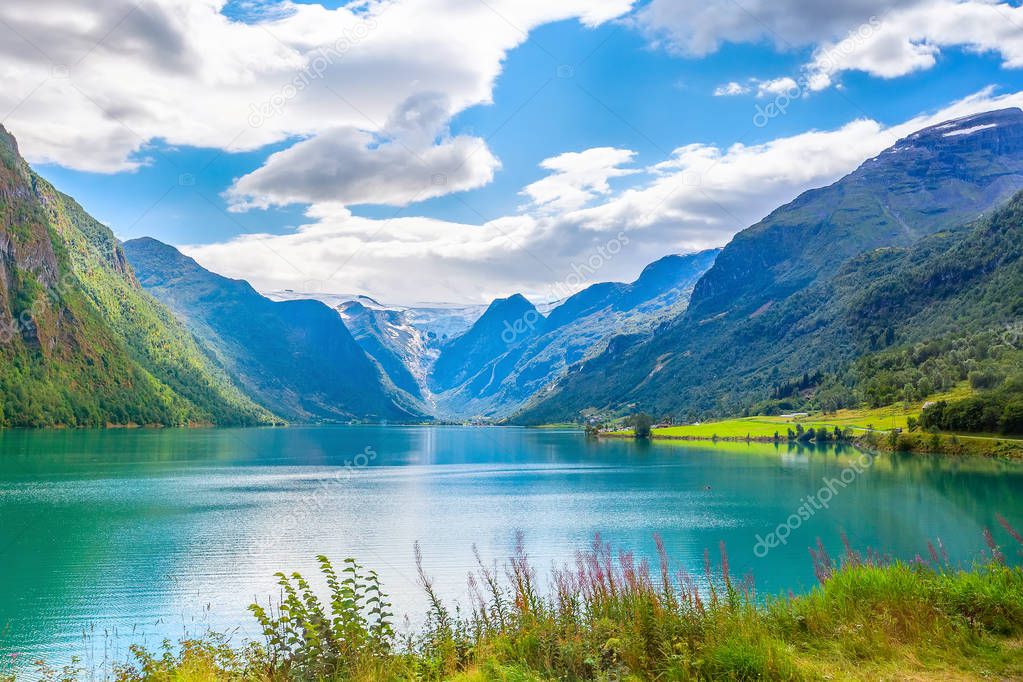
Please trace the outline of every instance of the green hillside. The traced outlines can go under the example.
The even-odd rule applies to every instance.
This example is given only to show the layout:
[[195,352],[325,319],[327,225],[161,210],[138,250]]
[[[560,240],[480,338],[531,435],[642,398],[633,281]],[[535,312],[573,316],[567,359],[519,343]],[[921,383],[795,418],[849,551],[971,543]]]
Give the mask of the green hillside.
[[[956,121],[911,135],[832,186],[807,193],[733,239],[695,289],[688,312],[651,337],[624,339],[596,358],[576,367],[547,395],[531,404],[517,419],[524,422],[551,422],[593,413],[646,411],[690,421],[811,406],[833,409],[867,401],[875,405],[946,389],[964,378],[983,359],[935,349],[940,345],[961,346],[963,335],[996,335],[1023,314],[1021,303],[1019,196],[995,215],[974,224],[977,215],[1001,207],[1023,183],[1023,111],[1007,110]],[[890,362],[921,366],[930,356],[914,356],[913,344],[938,344],[932,351],[956,366],[937,372],[935,359],[921,371],[942,374],[906,390],[883,389]],[[974,135],[947,135],[989,119],[998,123]]]
[[226,278],[208,271],[171,246],[147,237],[126,242],[123,247],[143,286],[178,317],[237,382],[246,395],[276,414],[299,421],[345,421],[360,419],[411,421],[423,417],[411,397],[394,387],[352,337],[338,313],[317,300],[273,301],[262,296],[245,281]]
[[243,396],[222,371],[209,362],[188,332],[159,304],[141,290],[114,235],[32,171],[20,157],[14,138],[0,127],[0,369],[0,424],[12,426],[93,426],[107,424],[179,424],[198,423],[247,424],[273,421],[273,416]]

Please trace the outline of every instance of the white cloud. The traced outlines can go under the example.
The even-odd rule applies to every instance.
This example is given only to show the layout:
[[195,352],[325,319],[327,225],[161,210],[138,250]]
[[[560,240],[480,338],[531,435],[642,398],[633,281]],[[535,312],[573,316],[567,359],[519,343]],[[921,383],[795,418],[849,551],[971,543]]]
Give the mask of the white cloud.
[[647,34],[653,43],[670,51],[696,57],[716,51],[722,44],[767,42],[784,51],[813,45],[815,55],[803,74],[811,91],[827,88],[842,71],[859,70],[881,78],[893,78],[935,66],[943,49],[956,47],[975,52],[999,54],[1005,68],[1023,68],[1023,8],[995,0],[840,0],[824,3],[813,0],[707,0],[696,7],[683,0],[653,0],[637,12],[631,22]]
[[750,88],[735,81],[731,81],[716,88],[713,93],[715,97],[726,96],[734,96],[746,94],[750,91]]
[[634,151],[609,147],[598,147],[579,152],[569,152],[545,160],[539,164],[542,168],[553,171],[550,175],[525,187],[523,193],[531,198],[534,205],[546,211],[571,211],[582,207],[598,196],[610,194],[609,179],[634,174],[639,170],[620,168],[624,164],[630,163],[636,155]]
[[421,218],[374,220],[354,216],[337,204],[316,204],[309,210],[310,222],[292,234],[245,236],[220,244],[190,247],[186,250],[207,267],[224,274],[251,279],[259,289],[310,288],[326,291],[368,293],[388,301],[457,300],[485,301],[517,290],[540,299],[553,289],[561,290],[576,268],[623,230],[628,233],[629,245],[592,275],[589,281],[632,279],[645,264],[668,253],[723,245],[734,234],[807,189],[831,183],[913,131],[949,119],[992,109],[1023,105],[1023,92],[996,97],[989,89],[939,110],[888,128],[873,120],[858,119],[834,130],[808,132],[752,146],[738,144],[725,148],[699,143],[680,146],[668,160],[645,169],[653,179],[607,198],[604,202],[578,209],[579,201],[566,201],[558,212],[545,208],[580,189],[601,195],[606,191],[601,180],[632,158],[630,151],[603,148],[554,157],[548,165],[560,183],[533,189],[540,206],[476,226]]
[[[532,203],[522,213],[475,225],[413,217],[379,220],[355,216],[347,207],[367,203],[401,204],[488,183],[499,163],[479,137],[450,135],[448,121],[468,107],[489,102],[504,59],[537,25],[574,18],[591,27],[628,13],[633,0],[447,0],[359,0],[332,10],[313,4],[278,4],[255,26],[222,15],[223,0],[47,0],[6,0],[0,4],[0,113],[30,160],[104,172],[130,170],[145,162],[153,140],[236,151],[299,139],[231,186],[227,196],[235,209],[309,202],[308,223],[285,235],[242,235],[224,243],[190,247],[188,251],[215,271],[250,279],[261,289],[318,286],[334,291],[372,293],[391,300],[490,298],[517,290],[543,292],[621,230],[629,230],[630,245],[594,277],[624,280],[665,252],[716,246],[806,188],[831,182],[905,133],[940,119],[1022,102],[1019,95],[996,98],[988,92],[890,129],[864,119],[830,131],[813,131],[759,145],[722,148],[698,143],[680,146],[668,161],[644,170],[653,178],[614,195],[609,181],[634,172],[630,150],[599,148],[552,157],[543,165],[552,173],[522,190]],[[669,50],[702,55],[729,41],[771,41],[780,47],[815,46],[815,60],[806,68],[812,87],[825,87],[841,72],[856,69],[887,78],[930,67],[947,46],[999,53],[1007,67],[1023,66],[1019,9],[984,0],[842,0],[836,3],[789,0],[711,0],[699,6],[677,0],[650,0],[632,21]],[[726,84],[769,93],[785,80]],[[846,42],[847,33],[874,17],[882,18],[877,27]]]
[[[280,166],[269,167],[240,183],[233,195],[242,202],[263,205],[321,195],[330,177],[350,177],[349,161],[364,173],[376,173],[387,189],[369,192],[349,180],[338,192],[357,201],[394,201],[422,179],[410,160],[394,177],[387,177],[403,144],[373,144],[373,136],[393,136],[395,116],[425,95],[443,103],[442,120],[430,120],[435,134],[451,116],[475,104],[488,103],[507,52],[526,41],[529,30],[546,23],[574,18],[592,27],[629,11],[632,0],[593,3],[586,0],[457,0],[441,3],[424,0],[360,0],[332,10],[316,4],[276,3],[257,25],[232,20],[220,13],[226,0],[47,0],[6,0],[0,4],[0,113],[32,163],[51,162],[77,169],[105,172],[132,170],[144,162],[152,142],[246,151],[297,137],[310,138],[276,159],[305,169],[310,187],[270,191],[265,182],[279,177]],[[408,145],[426,161],[426,175],[449,174],[448,190],[471,187],[487,180],[497,161],[485,150],[457,171],[452,159],[483,143],[473,138],[446,138],[422,138]],[[325,162],[327,150],[350,154],[312,172],[314,162]]]
[[999,54],[1005,68],[1023,68],[1023,7],[1014,7],[1008,4],[982,1],[928,0],[911,7],[891,12],[862,26],[842,40],[821,43],[806,70],[815,78],[817,89],[828,86],[835,75],[844,71],[859,70],[881,78],[893,78],[934,67],[943,48],[960,47],[973,52]]
[[299,203],[338,202],[348,205],[367,204],[385,204],[401,206],[456,191],[468,190],[487,184],[500,164],[481,139],[467,136],[450,137],[444,126],[450,114],[445,97],[438,93],[425,93],[402,104],[387,126],[377,135],[352,127],[330,129],[269,157],[261,168],[235,181],[226,194],[233,211]]
[[790,77],[784,76],[779,78],[764,80],[756,78],[748,78],[745,84],[733,81],[715,89],[714,96],[733,96],[747,94],[755,90],[756,97],[763,97],[787,94],[796,97],[800,87],[796,80]]
[[835,0],[831,2],[812,0],[709,0],[697,3],[680,0],[652,0],[636,13],[633,22],[658,45],[673,52],[693,56],[702,56],[716,51],[724,43],[746,43],[769,42],[782,49],[816,44],[841,38],[850,29],[876,15],[880,15],[889,9],[917,4],[921,0]]
[[780,78],[764,81],[757,81],[757,97],[764,97],[774,95],[780,95],[799,92],[800,88],[797,82],[792,77],[780,77]]

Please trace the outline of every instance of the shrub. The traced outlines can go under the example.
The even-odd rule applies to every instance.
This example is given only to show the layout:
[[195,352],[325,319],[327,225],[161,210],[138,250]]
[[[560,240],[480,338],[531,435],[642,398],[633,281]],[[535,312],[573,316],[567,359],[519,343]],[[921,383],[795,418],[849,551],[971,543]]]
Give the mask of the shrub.
[[305,678],[318,678],[336,675],[339,671],[356,667],[364,658],[383,655],[389,652],[394,634],[391,622],[390,606],[380,588],[375,571],[365,572],[354,559],[346,559],[340,576],[326,556],[319,556],[320,569],[330,590],[328,606],[323,604],[303,577],[298,572],[288,576],[283,573],[276,574],[284,595],[276,614],[254,603],[250,608],[262,630],[271,664],[282,666],[286,672]]
[[1001,433],[1018,435],[1023,434],[1023,398],[1017,398],[1007,403],[1002,413],[999,424]]
[[1004,373],[989,368],[987,369],[982,369],[969,372],[968,376],[971,387],[977,390],[990,389],[995,388],[1003,381],[1005,377]]

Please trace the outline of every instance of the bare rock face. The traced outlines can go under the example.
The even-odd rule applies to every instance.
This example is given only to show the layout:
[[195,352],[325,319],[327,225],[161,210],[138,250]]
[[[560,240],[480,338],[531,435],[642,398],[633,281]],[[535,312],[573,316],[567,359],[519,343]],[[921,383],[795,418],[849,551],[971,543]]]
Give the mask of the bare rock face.
[[38,303],[58,296],[59,268],[47,221],[35,194],[31,170],[21,157],[14,137],[0,125],[0,321],[4,325],[0,332],[0,341],[20,337],[24,342],[47,351],[52,350],[57,342],[59,317],[55,309]]

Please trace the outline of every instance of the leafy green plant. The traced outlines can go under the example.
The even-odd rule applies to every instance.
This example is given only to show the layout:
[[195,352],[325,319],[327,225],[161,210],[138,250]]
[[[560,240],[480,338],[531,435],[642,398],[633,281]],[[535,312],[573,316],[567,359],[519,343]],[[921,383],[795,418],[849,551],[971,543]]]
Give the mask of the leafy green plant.
[[276,611],[254,604],[249,607],[262,628],[271,668],[307,678],[337,677],[343,670],[355,668],[363,659],[388,655],[394,643],[391,606],[382,590],[375,570],[365,571],[353,558],[346,559],[339,574],[326,556],[317,556],[330,595],[325,603],[316,595],[309,583],[301,574],[276,573],[283,597]]

